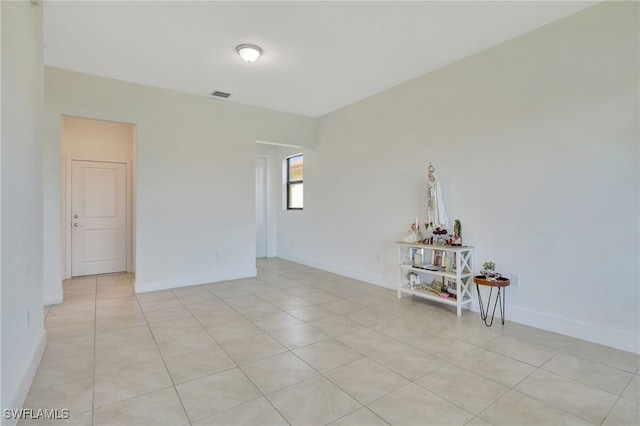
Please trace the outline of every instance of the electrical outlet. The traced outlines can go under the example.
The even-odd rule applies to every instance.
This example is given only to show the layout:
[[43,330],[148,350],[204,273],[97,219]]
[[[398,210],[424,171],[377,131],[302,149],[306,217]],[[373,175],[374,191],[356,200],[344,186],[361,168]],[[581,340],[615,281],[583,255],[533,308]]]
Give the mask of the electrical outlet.
[[511,284],[511,285],[516,286],[520,286],[520,275],[518,274],[511,274],[511,280],[510,278]]

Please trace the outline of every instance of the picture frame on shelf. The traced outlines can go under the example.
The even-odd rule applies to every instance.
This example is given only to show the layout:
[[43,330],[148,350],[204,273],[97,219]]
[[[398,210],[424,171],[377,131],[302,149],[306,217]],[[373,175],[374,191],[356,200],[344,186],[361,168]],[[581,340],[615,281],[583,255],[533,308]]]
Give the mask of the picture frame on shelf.
[[444,283],[444,287],[446,292],[454,295],[457,295],[457,288],[456,279],[446,278]]
[[443,265],[445,269],[445,272],[451,272],[452,261],[451,257],[445,257],[443,260]]
[[435,266],[440,266],[440,267],[444,266],[444,259],[447,253],[443,250],[434,250],[433,249],[432,254],[431,264]]
[[415,267],[422,268],[424,265],[424,250],[421,248],[411,248],[410,253],[412,266]]

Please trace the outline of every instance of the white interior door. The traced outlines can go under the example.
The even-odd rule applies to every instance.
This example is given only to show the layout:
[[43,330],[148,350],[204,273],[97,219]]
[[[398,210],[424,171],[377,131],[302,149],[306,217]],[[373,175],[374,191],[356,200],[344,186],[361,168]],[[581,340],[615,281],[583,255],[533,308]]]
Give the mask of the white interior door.
[[267,157],[257,157],[256,160],[255,180],[256,188],[256,201],[256,258],[262,258],[267,256]]
[[126,211],[126,164],[88,161],[72,161],[71,198],[71,214],[72,276],[79,276],[126,271],[127,240],[126,227],[127,222]]

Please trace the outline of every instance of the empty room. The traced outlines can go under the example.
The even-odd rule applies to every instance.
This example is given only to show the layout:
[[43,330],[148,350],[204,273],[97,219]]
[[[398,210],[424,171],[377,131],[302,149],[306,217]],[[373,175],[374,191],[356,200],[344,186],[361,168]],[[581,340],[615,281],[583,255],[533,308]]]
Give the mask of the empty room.
[[117,425],[638,425],[640,418],[640,8],[636,1],[289,1],[136,1],[1,1],[0,338],[2,424]]

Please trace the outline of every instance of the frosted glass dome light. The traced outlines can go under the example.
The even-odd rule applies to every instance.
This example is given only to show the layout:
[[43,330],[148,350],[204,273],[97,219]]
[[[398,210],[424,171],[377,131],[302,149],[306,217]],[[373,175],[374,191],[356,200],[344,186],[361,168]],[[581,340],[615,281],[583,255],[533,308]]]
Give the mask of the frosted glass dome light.
[[262,49],[256,45],[250,44],[241,44],[236,47],[236,50],[242,59],[248,63],[252,63],[256,61],[262,53]]

